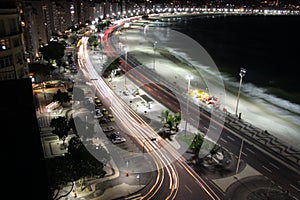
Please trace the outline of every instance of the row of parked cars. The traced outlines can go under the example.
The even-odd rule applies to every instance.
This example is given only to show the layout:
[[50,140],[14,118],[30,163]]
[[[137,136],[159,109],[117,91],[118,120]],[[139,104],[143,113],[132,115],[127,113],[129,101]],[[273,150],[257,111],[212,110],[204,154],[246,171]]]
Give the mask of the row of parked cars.
[[126,140],[125,138],[120,136],[119,132],[116,132],[114,126],[111,125],[110,122],[114,122],[115,120],[114,116],[108,112],[108,111],[103,105],[101,101],[98,97],[94,97],[93,102],[95,105],[95,109],[94,118],[98,119],[99,123],[101,126],[103,131],[113,144],[117,144],[121,143],[126,142]]

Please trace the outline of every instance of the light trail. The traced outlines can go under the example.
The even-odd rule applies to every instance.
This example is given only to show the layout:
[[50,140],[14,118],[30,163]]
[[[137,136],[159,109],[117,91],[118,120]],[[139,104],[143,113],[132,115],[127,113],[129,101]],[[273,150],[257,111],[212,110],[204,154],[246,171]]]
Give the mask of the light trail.
[[[143,142],[143,140],[155,136],[156,134],[150,126],[146,123],[121,99],[115,94],[102,78],[98,74],[92,66],[93,66],[91,62],[88,58],[87,50],[86,45],[82,45],[85,47],[80,48],[81,59],[85,59],[85,62],[79,62],[82,71],[87,80],[94,79],[93,84],[96,90],[100,95],[106,99],[110,99],[111,103],[110,108],[114,115],[119,117],[118,118],[123,120],[118,120],[118,122],[121,126],[125,128],[127,132],[131,134],[136,141],[148,151],[152,151],[150,155],[153,159],[158,172],[158,175],[155,183],[146,195],[141,198],[146,198],[153,197],[159,190],[163,183],[165,173],[165,169],[169,178],[169,187],[170,191],[168,199],[172,196],[175,196],[174,192],[178,186],[177,183],[178,178],[175,167],[171,165],[165,165],[165,163],[169,163],[167,156],[159,151],[155,151],[158,147],[152,146],[151,142]],[[88,38],[82,38],[82,44],[86,44]]]

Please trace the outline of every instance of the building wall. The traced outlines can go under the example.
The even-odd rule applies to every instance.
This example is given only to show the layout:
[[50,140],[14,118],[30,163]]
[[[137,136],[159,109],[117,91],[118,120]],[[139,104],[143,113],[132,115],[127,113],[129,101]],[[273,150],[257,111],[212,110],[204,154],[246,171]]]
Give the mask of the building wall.
[[25,57],[24,53],[25,51],[24,42],[21,25],[20,10],[16,5],[15,8],[0,8],[0,80],[17,79],[27,76],[28,72],[28,67],[25,61]]

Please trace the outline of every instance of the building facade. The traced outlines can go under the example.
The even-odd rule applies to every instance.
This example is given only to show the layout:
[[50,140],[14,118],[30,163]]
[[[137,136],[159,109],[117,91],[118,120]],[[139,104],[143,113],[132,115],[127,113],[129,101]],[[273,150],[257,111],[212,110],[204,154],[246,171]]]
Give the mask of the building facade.
[[0,80],[19,79],[27,76],[28,72],[28,66],[25,60],[25,51],[24,40],[22,30],[21,15],[23,11],[21,10],[19,6],[12,2],[12,3],[7,2],[7,3],[1,5],[0,8]]

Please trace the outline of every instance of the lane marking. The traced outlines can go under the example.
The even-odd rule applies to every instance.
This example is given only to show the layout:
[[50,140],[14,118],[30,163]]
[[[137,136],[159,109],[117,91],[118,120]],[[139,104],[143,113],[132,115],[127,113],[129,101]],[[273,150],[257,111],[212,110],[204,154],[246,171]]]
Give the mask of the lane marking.
[[270,165],[279,170],[280,168],[276,165],[270,162],[269,163]]
[[228,143],[225,139],[221,138],[219,139],[225,143]]
[[255,154],[255,152],[250,149],[247,147],[246,146],[246,150],[252,153],[253,154]]
[[186,184],[185,187],[191,194],[192,192],[192,191]]
[[300,192],[300,189],[295,186],[291,184],[289,184],[290,186],[299,192]]
[[132,196],[125,198],[127,200],[135,198],[141,196],[140,192],[139,194],[132,195]]
[[227,135],[227,139],[228,138],[233,141],[235,141],[235,139]]
[[243,152],[241,152],[243,155],[247,157],[247,154]]
[[266,170],[270,172],[271,174],[272,172],[272,171],[263,165],[262,167]]

